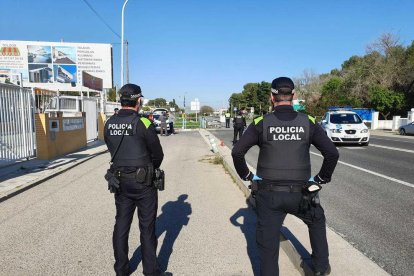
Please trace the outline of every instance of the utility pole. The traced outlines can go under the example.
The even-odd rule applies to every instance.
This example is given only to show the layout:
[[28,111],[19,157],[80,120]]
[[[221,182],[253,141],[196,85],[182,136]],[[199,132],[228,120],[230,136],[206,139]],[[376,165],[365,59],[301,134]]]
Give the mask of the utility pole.
[[129,83],[129,64],[128,49],[128,42],[126,39],[126,83]]
[[121,88],[124,84],[124,41],[124,13],[126,5],[127,4],[129,0],[125,0],[125,1],[122,8],[121,23],[121,77],[120,75],[121,81]]

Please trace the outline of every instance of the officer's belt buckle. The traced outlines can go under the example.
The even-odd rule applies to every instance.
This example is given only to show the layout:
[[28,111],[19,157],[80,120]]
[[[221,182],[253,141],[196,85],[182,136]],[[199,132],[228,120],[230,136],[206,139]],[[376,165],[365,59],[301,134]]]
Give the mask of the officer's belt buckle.
[[122,178],[126,179],[124,178],[130,179],[135,178],[135,171],[130,173],[127,173],[119,171],[117,175],[120,177],[118,178]]

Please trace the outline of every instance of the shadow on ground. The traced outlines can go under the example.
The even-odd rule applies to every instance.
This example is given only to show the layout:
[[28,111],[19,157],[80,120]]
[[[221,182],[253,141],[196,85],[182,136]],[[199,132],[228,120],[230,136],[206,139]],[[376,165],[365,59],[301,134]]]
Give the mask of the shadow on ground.
[[[161,209],[162,213],[157,217],[156,226],[156,235],[158,239],[165,232],[165,236],[158,255],[158,262],[162,271],[167,271],[169,260],[173,251],[173,248],[175,241],[178,237],[183,227],[188,224],[190,216],[192,212],[191,204],[186,201],[188,197],[187,193],[178,197],[176,201],[170,201],[164,204]],[[141,250],[141,245],[135,251],[129,263],[130,271],[134,273],[142,259]]]
[[260,275],[259,258],[256,245],[256,215],[252,207],[248,203],[246,208],[241,208],[230,218],[230,222],[235,226],[240,228],[240,231],[244,234],[246,241],[247,246],[246,250],[249,257],[254,275]]

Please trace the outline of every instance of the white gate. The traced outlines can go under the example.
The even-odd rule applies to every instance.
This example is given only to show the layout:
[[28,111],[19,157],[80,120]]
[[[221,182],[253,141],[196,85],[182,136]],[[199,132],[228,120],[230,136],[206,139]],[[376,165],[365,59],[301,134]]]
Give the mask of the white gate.
[[34,102],[32,90],[9,84],[0,84],[0,166],[11,164],[17,161],[36,156],[35,155],[35,138],[34,115]]
[[86,114],[86,129],[87,141],[96,140],[98,136],[98,111],[97,106],[98,104],[97,99],[93,98],[83,98],[83,110]]

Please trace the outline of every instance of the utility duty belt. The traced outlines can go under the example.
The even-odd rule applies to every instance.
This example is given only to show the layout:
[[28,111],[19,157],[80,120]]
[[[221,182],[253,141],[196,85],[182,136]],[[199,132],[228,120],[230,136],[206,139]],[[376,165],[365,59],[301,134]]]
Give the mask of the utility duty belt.
[[260,190],[265,190],[281,192],[289,192],[293,193],[298,192],[302,192],[303,188],[303,186],[299,185],[281,185],[269,184],[265,184],[261,182],[259,182],[257,183],[259,191]]
[[112,193],[119,193],[121,189],[120,184],[121,180],[133,180],[140,184],[148,187],[152,187],[152,186],[161,191],[165,189],[165,175],[164,171],[158,168],[154,169],[152,164],[150,164],[146,167],[137,168],[134,172],[127,173],[114,169],[108,169],[105,178],[108,183],[108,189]]

